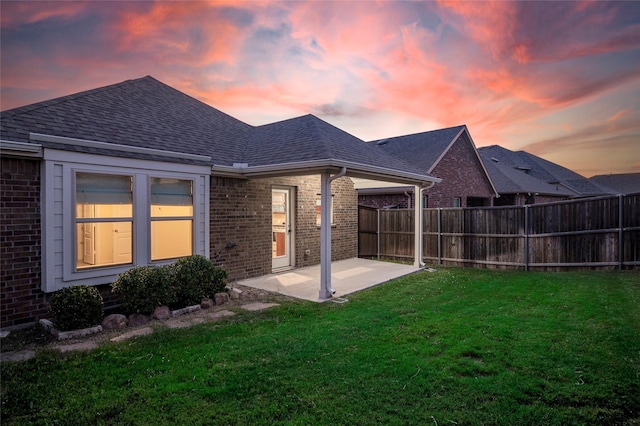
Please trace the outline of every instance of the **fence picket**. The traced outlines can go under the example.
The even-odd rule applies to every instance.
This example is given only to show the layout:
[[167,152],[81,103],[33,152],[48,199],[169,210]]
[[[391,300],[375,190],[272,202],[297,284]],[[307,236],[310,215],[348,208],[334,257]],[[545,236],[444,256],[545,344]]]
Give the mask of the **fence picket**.
[[[640,193],[522,206],[423,209],[423,260],[427,262],[487,267],[546,270],[563,270],[568,268],[635,269],[640,265]],[[414,210],[401,209],[379,210],[361,206],[359,210],[359,257],[373,257],[379,253],[381,257],[404,260],[413,258]]]

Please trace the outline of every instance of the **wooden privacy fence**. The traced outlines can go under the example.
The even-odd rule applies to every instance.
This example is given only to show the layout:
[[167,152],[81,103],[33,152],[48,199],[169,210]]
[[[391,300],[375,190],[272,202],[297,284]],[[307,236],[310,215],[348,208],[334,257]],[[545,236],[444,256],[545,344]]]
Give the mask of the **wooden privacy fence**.
[[[568,268],[635,269],[640,263],[640,193],[524,206],[423,209],[422,260],[428,263],[517,269],[560,270]],[[361,206],[359,210],[359,227],[358,244],[360,257],[402,259],[414,259],[414,210],[401,209],[379,210]]]

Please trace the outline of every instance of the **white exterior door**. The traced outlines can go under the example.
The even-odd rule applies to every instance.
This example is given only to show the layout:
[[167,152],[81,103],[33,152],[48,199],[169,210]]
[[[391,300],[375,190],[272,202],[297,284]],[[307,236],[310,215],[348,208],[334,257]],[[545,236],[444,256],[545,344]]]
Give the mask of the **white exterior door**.
[[292,266],[292,246],[293,224],[291,218],[291,189],[281,189],[272,189],[272,269],[286,268]]

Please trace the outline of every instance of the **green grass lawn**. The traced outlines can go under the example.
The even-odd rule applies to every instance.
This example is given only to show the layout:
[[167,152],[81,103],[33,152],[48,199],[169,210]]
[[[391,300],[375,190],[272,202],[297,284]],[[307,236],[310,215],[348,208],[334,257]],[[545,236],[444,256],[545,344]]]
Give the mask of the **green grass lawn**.
[[288,303],[266,311],[241,313],[227,320],[179,330],[162,330],[136,340],[103,346],[91,352],[67,355],[45,351],[27,362],[2,364],[2,424],[155,424],[183,424],[244,425],[253,424],[334,425],[343,424],[424,425],[503,424],[507,425],[640,424],[640,275],[636,272],[542,273],[441,268],[436,272],[418,273],[350,296],[347,304]]

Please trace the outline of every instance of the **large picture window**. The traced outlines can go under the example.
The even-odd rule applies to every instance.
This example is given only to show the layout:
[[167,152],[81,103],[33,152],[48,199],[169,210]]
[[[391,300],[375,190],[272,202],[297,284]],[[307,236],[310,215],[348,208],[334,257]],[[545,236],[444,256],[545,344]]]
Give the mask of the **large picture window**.
[[129,264],[133,263],[132,248],[133,214],[132,177],[126,176],[78,172],[75,176],[75,195],[76,269],[82,269],[114,265]]
[[151,261],[175,258],[191,255],[193,251],[193,205],[192,184],[191,180],[185,180],[166,178],[159,178],[151,177],[151,208],[150,212],[151,222]]
[[181,257],[196,254],[208,257],[210,248],[209,227],[210,166],[142,160],[134,158],[112,157],[47,149],[43,163],[42,192],[42,290],[48,293],[73,285],[99,285],[113,283],[120,274],[135,266],[162,265],[169,264]]

